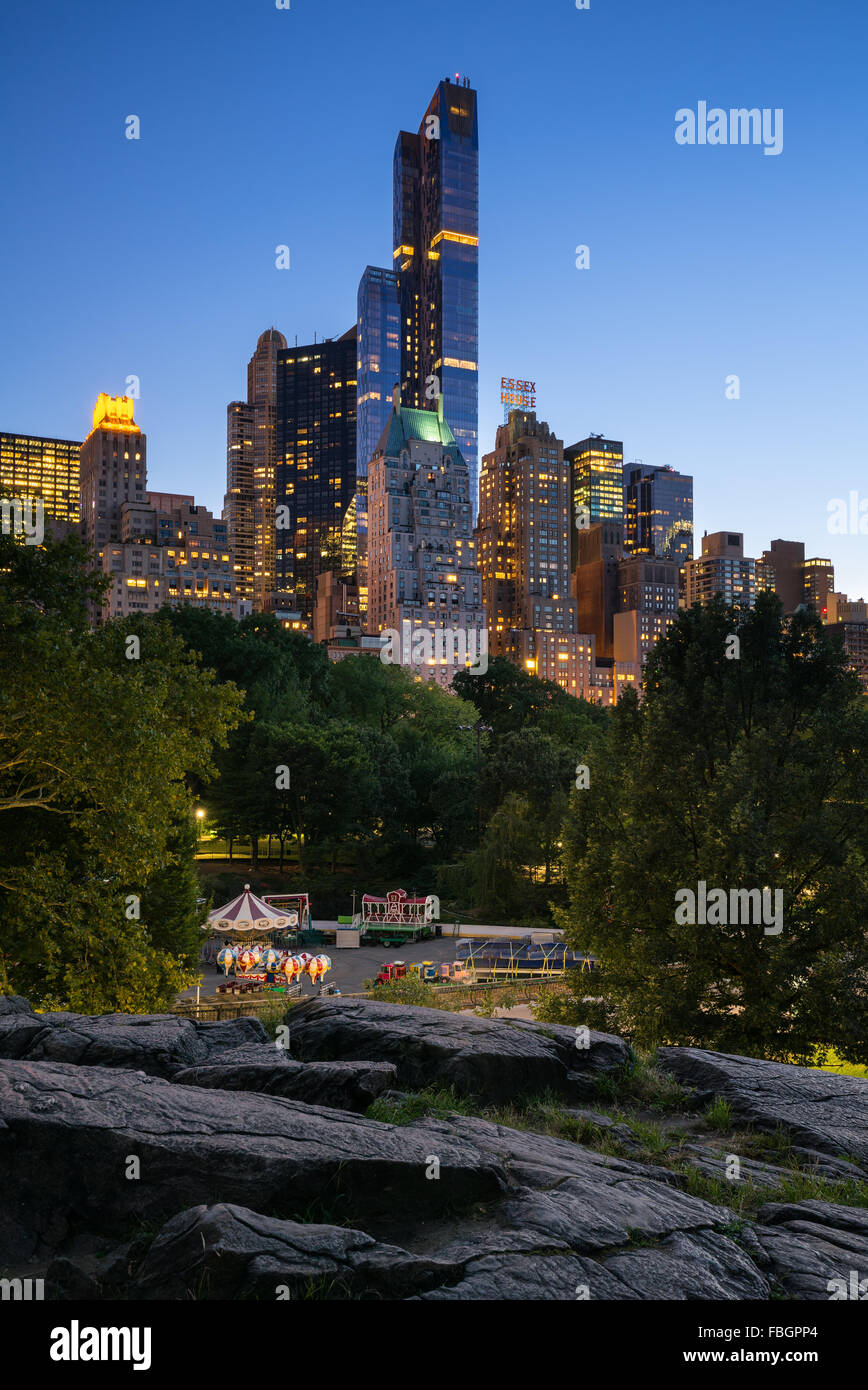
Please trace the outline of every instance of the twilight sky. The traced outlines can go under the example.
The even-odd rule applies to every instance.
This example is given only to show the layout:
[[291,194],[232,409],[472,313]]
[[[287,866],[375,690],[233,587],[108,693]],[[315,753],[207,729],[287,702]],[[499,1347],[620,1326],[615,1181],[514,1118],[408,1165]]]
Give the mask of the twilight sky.
[[[625,456],[694,473],[696,530],[744,530],[747,553],[757,555],[773,537],[805,540],[808,554],[832,557],[839,589],[868,598],[868,535],[829,535],[828,503],[853,491],[868,500],[865,313],[866,137],[864,70],[868,17],[855,0],[732,0],[727,4],[594,0],[581,12],[572,0],[358,0],[294,0],[285,12],[269,0],[149,0],[144,4],[6,0],[0,20],[2,148],[0,429],[83,439],[98,391],[121,394],[128,374],[141,378],[136,418],[147,434],[151,488],[186,492],[219,512],[225,485],[225,407],[246,392],[246,365],[260,331],[274,324],[292,341],[339,335],[354,322],[358,279],[366,264],[391,265],[391,159],[398,129],[415,129],[439,79],[465,73],[480,93],[480,454],[494,446],[501,374],[536,380],[539,413],[568,444],[592,431],[625,440]],[[711,107],[783,108],[783,153],[765,156],[762,147],[676,144],[675,112],[704,101]],[[291,270],[275,269],[275,246],[291,247]],[[141,140],[124,138],[130,114],[141,120]],[[590,269],[575,269],[578,244],[590,247]],[[740,377],[740,400],[725,398],[726,377]]]

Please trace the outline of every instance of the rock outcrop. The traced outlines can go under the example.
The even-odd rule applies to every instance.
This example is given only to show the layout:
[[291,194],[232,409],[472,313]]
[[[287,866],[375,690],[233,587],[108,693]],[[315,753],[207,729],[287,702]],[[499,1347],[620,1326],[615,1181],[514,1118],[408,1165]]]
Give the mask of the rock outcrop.
[[[631,1054],[622,1040],[598,1033],[578,1049],[574,1030],[340,999],[310,1001],[288,1012],[289,1052],[269,1042],[258,1021],[208,1025],[170,1016],[86,1018],[70,1014],[35,1015],[24,1000],[0,1000],[0,1274],[44,1274],[47,1298],[202,1299],[631,1300],[831,1299],[854,1278],[868,1279],[868,1209],[825,1200],[781,1201],[793,1172],[780,1161],[743,1157],[741,1179],[755,1190],[754,1215],[737,1218],[728,1202],[726,1163],[712,1144],[685,1130],[675,1167],[664,1137],[658,1161],[639,1161],[641,1127],[574,1104],[595,1095],[595,1078],[615,1076]],[[719,1093],[728,1099],[741,1127],[788,1133],[827,1183],[820,1193],[851,1192],[868,1159],[868,1083],[688,1048],[668,1048],[660,1058],[700,1101]],[[371,1113],[412,1116],[396,1089],[450,1088],[482,1109],[544,1091],[561,1096],[565,1130],[600,1136],[598,1147],[454,1111],[388,1124],[358,1113],[386,1091],[395,1108]]]
[[344,1060],[386,1061],[396,1066],[400,1086],[410,1088],[441,1087],[494,1104],[507,1103],[522,1095],[549,1090],[574,1099],[595,1095],[595,1079],[624,1065],[632,1054],[626,1042],[611,1035],[591,1032],[589,1039],[562,1025],[543,1025],[508,1019],[491,1020],[437,1010],[361,1000],[310,999],[292,1009],[288,1017],[291,1055],[305,1061]]
[[690,1048],[664,1047],[657,1052],[661,1065],[683,1083],[697,1090],[700,1098],[725,1097],[737,1118],[764,1132],[786,1131],[802,1155],[812,1158],[826,1155],[855,1165],[868,1177],[868,1082],[861,1079],[784,1064]]

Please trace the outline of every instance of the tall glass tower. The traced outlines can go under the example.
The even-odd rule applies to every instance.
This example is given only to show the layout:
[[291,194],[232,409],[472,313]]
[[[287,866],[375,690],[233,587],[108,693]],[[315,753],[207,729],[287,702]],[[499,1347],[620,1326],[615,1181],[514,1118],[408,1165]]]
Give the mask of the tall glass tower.
[[394,154],[393,258],[399,281],[401,316],[401,399],[408,407],[431,408],[440,393],[444,398],[444,411],[469,470],[470,492],[475,512],[478,484],[478,146],[477,95],[467,79],[443,80],[432,97],[417,133],[399,132]]

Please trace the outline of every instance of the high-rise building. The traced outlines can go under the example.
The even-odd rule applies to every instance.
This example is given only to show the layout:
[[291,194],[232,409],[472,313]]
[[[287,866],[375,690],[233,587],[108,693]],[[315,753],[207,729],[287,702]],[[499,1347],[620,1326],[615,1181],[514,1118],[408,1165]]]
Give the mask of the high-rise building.
[[396,387],[392,415],[369,469],[368,562],[369,567],[368,632],[397,634],[398,651],[391,658],[415,670],[419,676],[449,685],[457,667],[471,665],[484,654],[487,663],[487,638],[472,520],[469,472],[451,428],[444,419],[442,396],[435,412],[403,407]]
[[359,285],[357,304],[357,491],[353,514],[356,530],[354,545],[356,569],[362,617],[367,609],[367,481],[368,466],[391,415],[393,389],[401,380],[401,314],[399,277],[397,271],[367,266]]
[[756,560],[744,556],[742,533],[721,532],[704,535],[702,539],[701,556],[686,562],[686,603],[689,608],[694,602],[708,603],[719,594],[728,605],[754,606],[756,594]]
[[785,615],[791,615],[804,600],[804,580],[805,548],[803,542],[776,539],[771,541],[770,548],[764,551],[757,564],[758,588],[769,588],[775,592],[780,600]]
[[477,95],[466,79],[446,80],[441,82],[431,99],[417,133],[399,132],[394,153],[393,268],[398,273],[401,322],[401,392],[406,407],[425,408],[443,394],[446,414],[469,472],[471,500],[475,510],[478,475],[478,148]]
[[[623,443],[606,439],[601,435],[592,435],[565,449],[564,454],[571,467],[574,516],[583,513],[589,523],[607,520],[621,521],[623,517],[624,498],[623,475]],[[574,546],[574,559],[577,554],[577,546]]]
[[817,557],[810,557],[804,561],[802,569],[803,603],[814,608],[821,617],[826,617],[835,584],[834,568],[830,559]]
[[510,411],[507,423],[497,429],[495,449],[482,458],[479,513],[476,531],[483,602],[488,620],[490,650],[547,679],[552,679],[573,695],[585,694],[594,657],[591,637],[577,633],[577,602],[570,596],[570,547],[571,509],[570,470],[563,457],[563,442],[532,412]]
[[401,318],[399,279],[397,271],[368,266],[361,279],[358,292],[357,345],[357,474],[360,479],[367,477],[368,466],[391,415],[393,391],[401,377]]
[[618,608],[613,617],[613,650],[615,662],[643,667],[651,649],[676,619],[679,605],[679,564],[676,558],[652,557],[641,555],[626,555],[618,564]]
[[256,349],[248,365],[247,401],[230,403],[227,413],[227,487],[224,505],[224,517],[228,523],[230,542],[234,554],[240,594],[251,599],[256,610],[273,608],[275,585],[275,439],[277,355],[286,349],[286,339],[277,329],[271,328],[259,337]]
[[82,538],[99,555],[108,543],[122,541],[122,510],[125,502],[134,507],[146,506],[146,437],[134,421],[134,400],[125,396],[115,398],[100,392],[93,413],[93,428],[80,447],[80,505]]
[[79,486],[81,442],[5,432],[0,434],[0,499],[42,499],[45,521],[54,523],[53,530],[61,532],[74,528],[79,523]]
[[344,578],[344,559],[347,554],[347,514],[356,497],[356,402],[357,338],[355,325],[339,338],[277,352],[275,459],[277,521],[276,544],[276,587],[282,594],[294,593],[296,605],[308,622],[312,622],[318,573],[331,569]]
[[677,560],[680,568],[693,556],[693,478],[666,466],[658,467],[628,462],[623,468],[623,500],[625,531],[624,538],[626,552]]

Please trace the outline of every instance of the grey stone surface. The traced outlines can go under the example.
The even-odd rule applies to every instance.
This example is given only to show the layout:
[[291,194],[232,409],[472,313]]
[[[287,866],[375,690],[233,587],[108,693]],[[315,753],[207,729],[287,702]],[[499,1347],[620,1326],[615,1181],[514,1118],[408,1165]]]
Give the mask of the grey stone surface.
[[736,1117],[770,1133],[780,1127],[787,1131],[798,1145],[838,1158],[852,1159],[868,1177],[868,1080],[831,1074],[827,1072],[691,1048],[662,1047],[658,1054],[661,1064],[682,1082],[727,1099]]
[[[290,1098],[317,1105],[362,1112],[395,1082],[396,1070],[392,1064],[380,1062],[342,1062],[302,1063],[282,1057],[273,1048],[244,1048],[197,1067],[183,1069],[172,1076],[172,1083],[233,1091],[253,1092]],[[247,1054],[259,1051],[259,1058],[247,1060]],[[236,1060],[242,1051],[246,1059]]]
[[[287,1219],[302,1215],[313,1201],[331,1206],[350,1219],[365,1219],[405,1207],[419,1217],[438,1204],[496,1197],[504,1184],[497,1163],[461,1139],[440,1136],[440,1181],[426,1181],[428,1135],[374,1122],[354,1114],[277,1097],[184,1086],[123,1070],[52,1063],[0,1061],[0,1261],[51,1251],[64,1254],[63,1244],[84,1233],[126,1236],[134,1222],[164,1221],[185,1207],[227,1200],[265,1208],[270,1213]],[[142,1174],[137,1181],[126,1177],[129,1157],[138,1157]]]
[[864,1295],[868,1296],[868,1209],[847,1207],[816,1200],[807,1200],[797,1203],[771,1203],[759,1209],[754,1234],[769,1263],[769,1272],[790,1298],[823,1302],[841,1296],[838,1281],[843,1281],[845,1288],[851,1290],[855,1279],[856,1286],[865,1280]]
[[382,1244],[364,1232],[331,1225],[302,1224],[270,1218],[235,1203],[192,1208],[172,1218],[158,1234],[128,1291],[130,1297],[150,1299],[179,1299],[194,1296],[222,1299],[247,1297],[295,1299],[313,1292],[320,1298],[383,1297],[402,1298],[413,1291],[461,1277],[461,1267],[413,1255],[398,1247]]
[[301,1060],[380,1060],[395,1064],[400,1088],[453,1087],[459,1095],[472,1095],[496,1104],[514,1100],[521,1094],[551,1090],[577,1099],[593,1092],[593,1080],[623,1065],[631,1054],[625,1042],[608,1034],[591,1033],[589,1049],[577,1049],[575,1029],[559,1025],[544,1025],[509,1019],[485,1019],[438,1010],[340,998],[307,1000],[287,1014],[291,1054]]
[[638,1248],[607,1257],[602,1262],[605,1269],[634,1291],[635,1296],[650,1300],[723,1300],[768,1299],[770,1292],[769,1285],[754,1263],[734,1241],[720,1232],[699,1231],[688,1234],[674,1233],[655,1248]]
[[222,1022],[200,1022],[171,1014],[143,1016],[116,1014],[90,1017],[66,1012],[34,1013],[15,998],[13,1008],[0,1009],[0,1058],[58,1062],[80,1065],[140,1070],[153,1076],[169,1076],[181,1068],[196,1065],[245,1045],[265,1043],[268,1038],[259,1019],[243,1018]]

